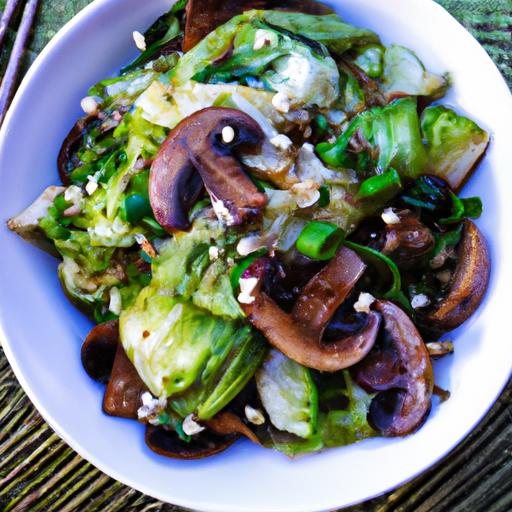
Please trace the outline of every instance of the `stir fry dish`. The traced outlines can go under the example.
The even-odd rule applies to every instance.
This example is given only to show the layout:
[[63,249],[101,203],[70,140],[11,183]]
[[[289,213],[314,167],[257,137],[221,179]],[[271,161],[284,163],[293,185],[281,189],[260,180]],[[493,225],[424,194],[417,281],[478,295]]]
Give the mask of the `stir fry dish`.
[[133,32],[140,55],[117,76],[95,84],[81,103],[86,115],[77,121],[62,144],[57,163],[62,184],[48,187],[32,205],[7,223],[14,232],[58,256],[60,281],[68,298],[97,324],[82,345],[81,357],[86,374],[105,385],[104,413],[145,423],[145,442],[155,452],[175,458],[196,459],[221,452],[241,436],[291,456],[354,443],[373,436],[405,436],[419,429],[428,417],[435,393],[445,399],[449,393],[435,386],[431,361],[454,351],[446,334],[464,323],[477,310],[488,284],[490,264],[486,242],[473,220],[481,215],[482,203],[479,197],[460,197],[459,191],[486,151],[490,135],[469,118],[442,103],[451,78],[428,71],[414,51],[396,44],[385,46],[375,32],[350,25],[324,5],[308,0],[180,0],[144,33]]

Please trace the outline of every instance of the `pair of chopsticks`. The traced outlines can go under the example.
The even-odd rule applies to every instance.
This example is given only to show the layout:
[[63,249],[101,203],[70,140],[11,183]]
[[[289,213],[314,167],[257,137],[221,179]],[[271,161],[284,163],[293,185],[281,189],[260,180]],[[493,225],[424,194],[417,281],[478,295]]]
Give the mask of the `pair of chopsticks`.
[[[4,75],[1,79],[0,92],[0,126],[1,126],[15,91],[17,83],[17,78],[25,49],[26,44],[28,39],[34,22],[39,0],[27,0],[24,9],[21,21],[18,28],[16,38],[11,52],[6,70]],[[9,26],[22,0],[7,0],[4,11],[0,19],[0,51],[3,49],[6,33]]]

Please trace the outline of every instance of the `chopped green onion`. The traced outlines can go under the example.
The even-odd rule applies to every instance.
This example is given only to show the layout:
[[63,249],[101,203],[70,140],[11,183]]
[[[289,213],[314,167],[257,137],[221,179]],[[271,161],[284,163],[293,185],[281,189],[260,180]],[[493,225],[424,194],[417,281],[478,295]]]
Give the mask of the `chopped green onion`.
[[345,240],[344,245],[358,253],[364,261],[370,261],[373,263],[380,262],[385,264],[391,273],[392,279],[392,285],[390,289],[381,296],[384,298],[396,302],[402,306],[407,312],[412,313],[413,311],[409,301],[402,291],[402,284],[400,272],[397,266],[390,258],[378,251],[369,247]]
[[324,261],[332,258],[343,241],[345,234],[339,227],[331,223],[316,221],[312,221],[305,226],[297,239],[296,246],[299,252],[311,258]]
[[449,192],[452,200],[452,209],[450,217],[440,219],[439,224],[450,224],[459,222],[467,218],[476,218],[480,217],[483,208],[481,199],[477,197],[462,199],[452,192]]
[[430,260],[435,257],[445,250],[449,247],[456,247],[460,241],[462,234],[463,224],[459,224],[459,225],[454,231],[450,231],[445,233],[438,233],[434,232],[433,234],[436,241],[435,247],[429,257]]
[[39,221],[39,226],[45,233],[48,238],[52,240],[67,240],[71,235],[71,231],[60,225],[56,218],[55,218],[50,215],[43,218]]
[[144,217],[141,222],[144,225],[153,231],[154,234],[159,237],[163,237],[167,236],[167,232],[164,229],[155,219],[148,217]]
[[323,185],[319,188],[320,198],[318,201],[318,206],[321,207],[325,207],[329,205],[330,201],[330,191],[328,187],[324,185]]
[[151,216],[153,212],[148,198],[138,194],[132,194],[125,199],[121,207],[122,216],[130,223],[134,224],[140,221],[145,217]]
[[65,200],[64,194],[61,194],[56,197],[54,201],[54,205],[58,212],[61,213],[63,212],[70,207],[72,203],[69,202]]
[[230,281],[233,289],[238,288],[240,279],[243,274],[252,264],[255,260],[265,255],[269,251],[265,248],[260,248],[245,258],[241,260],[232,268],[230,276]]
[[236,104],[235,103],[232,99],[232,94],[230,93],[225,92],[220,94],[219,95],[215,100],[213,104],[214,107],[219,107],[236,108]]
[[362,182],[356,197],[359,199],[368,200],[372,200],[377,198],[386,201],[392,198],[402,189],[402,185],[400,177],[398,173],[395,169],[391,168],[382,174],[371,177]]
[[119,317],[113,313],[108,310],[104,312],[104,308],[103,304],[97,304],[94,309],[93,313],[94,321],[99,324],[112,320],[117,320]]

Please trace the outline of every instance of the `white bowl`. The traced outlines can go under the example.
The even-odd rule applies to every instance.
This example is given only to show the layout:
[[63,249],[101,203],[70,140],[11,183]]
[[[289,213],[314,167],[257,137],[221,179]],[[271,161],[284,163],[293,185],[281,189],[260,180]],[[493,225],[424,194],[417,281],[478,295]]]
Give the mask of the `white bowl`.
[[393,488],[425,470],[462,440],[489,409],[508,379],[512,364],[508,321],[512,275],[511,233],[505,227],[512,217],[512,188],[510,128],[512,104],[508,89],[492,62],[475,40],[435,2],[426,0],[340,0],[331,2],[348,21],[376,30],[386,42],[399,42],[416,50],[429,68],[438,71],[450,70],[455,84],[445,101],[468,113],[493,133],[493,141],[484,161],[464,191],[465,195],[482,195],[486,211],[478,223],[490,242],[493,265],[490,287],[485,302],[469,323],[454,333],[456,353],[436,365],[436,381],[453,393],[445,404],[435,407],[420,432],[403,439],[370,439],[359,444],[293,460],[242,441],[224,453],[206,460],[189,462],[166,459],[151,452],[144,443],[142,424],[106,416],[101,410],[103,388],[89,379],[80,364],[80,345],[91,324],[67,302],[58,283],[55,261],[5,229],[4,220],[26,207],[47,185],[57,183],[56,154],[65,135],[80,113],[79,102],[91,84],[111,74],[135,55],[131,35],[133,29],[143,30],[170,5],[171,0],[96,0],[60,31],[31,68],[18,93],[0,135],[0,232],[1,250],[0,281],[0,333],[6,354],[21,384],[44,418],[77,452],[107,474],[151,496],[190,508],[219,512],[322,511],[357,503]]

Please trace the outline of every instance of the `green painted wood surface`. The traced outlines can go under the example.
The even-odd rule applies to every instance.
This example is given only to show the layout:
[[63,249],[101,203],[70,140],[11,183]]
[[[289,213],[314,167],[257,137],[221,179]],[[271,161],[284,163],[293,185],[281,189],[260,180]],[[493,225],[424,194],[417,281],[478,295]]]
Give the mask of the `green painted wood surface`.
[[[21,389],[0,348],[0,511],[99,511],[112,512],[181,511],[178,507],[161,503],[111,479],[82,459],[60,439],[44,422]],[[485,418],[466,440],[438,464],[408,484],[382,497],[346,510],[352,512],[512,512],[512,382]],[[479,40],[505,76],[510,86],[512,82],[512,0],[439,0],[442,4]],[[36,27],[24,64],[25,71],[35,57],[66,21],[87,4],[90,0],[41,0]],[[0,77],[3,72],[14,35],[11,31],[7,46],[0,55]],[[1,11],[6,0],[0,0]]]

